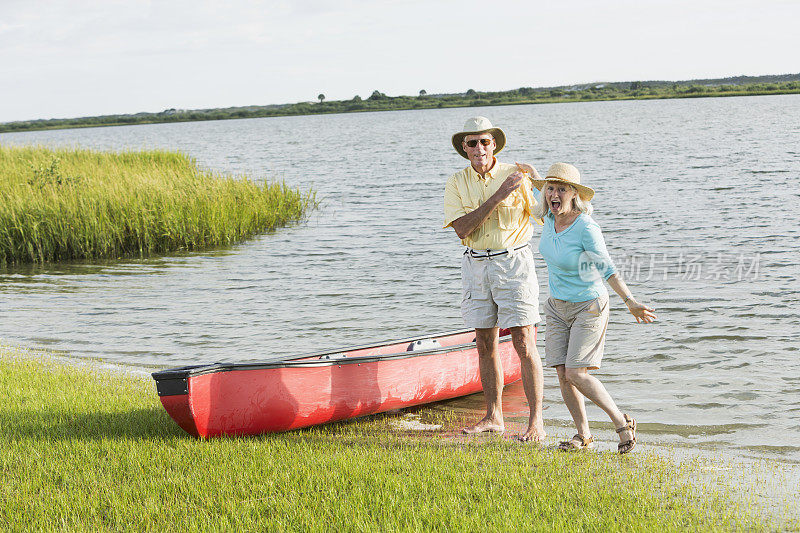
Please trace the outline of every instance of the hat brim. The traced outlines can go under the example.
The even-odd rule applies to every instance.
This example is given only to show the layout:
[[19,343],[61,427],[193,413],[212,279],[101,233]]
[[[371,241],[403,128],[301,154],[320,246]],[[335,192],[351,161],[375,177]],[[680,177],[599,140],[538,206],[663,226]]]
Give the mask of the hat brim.
[[595,193],[595,191],[589,187],[571,181],[556,177],[549,177],[542,179],[531,179],[532,185],[540,191],[546,182],[558,182],[570,185],[576,188],[581,199],[585,201],[591,201]]
[[458,132],[452,136],[452,143],[457,152],[465,159],[469,159],[467,154],[462,145],[463,139],[469,135],[478,135],[486,133],[490,133],[494,138],[496,143],[496,147],[493,153],[496,154],[500,152],[506,145],[506,137],[503,131],[499,128],[490,128],[485,130],[466,132]]

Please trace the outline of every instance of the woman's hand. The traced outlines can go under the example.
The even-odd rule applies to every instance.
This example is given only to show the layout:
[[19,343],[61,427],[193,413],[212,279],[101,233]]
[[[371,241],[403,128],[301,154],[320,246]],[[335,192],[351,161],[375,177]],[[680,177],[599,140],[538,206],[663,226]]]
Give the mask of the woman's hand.
[[530,165],[523,163],[518,163],[517,161],[516,165],[519,170],[525,173],[529,174],[531,179],[542,179],[538,173],[535,168]]
[[644,305],[638,302],[633,298],[631,297],[626,303],[631,314],[635,317],[638,323],[651,323],[657,318],[654,313],[655,309]]
[[651,323],[657,318],[654,313],[654,308],[648,307],[638,302],[634,297],[622,278],[618,273],[613,273],[607,280],[611,288],[623,299],[632,315],[636,318],[637,323]]

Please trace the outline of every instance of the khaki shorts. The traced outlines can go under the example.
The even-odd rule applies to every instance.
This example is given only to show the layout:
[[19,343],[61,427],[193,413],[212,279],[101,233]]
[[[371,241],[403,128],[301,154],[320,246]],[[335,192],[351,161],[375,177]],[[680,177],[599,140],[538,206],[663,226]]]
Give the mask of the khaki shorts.
[[462,260],[462,284],[463,290],[462,315],[468,328],[506,328],[533,325],[540,321],[538,297],[539,293],[538,282],[534,268],[533,253],[528,245],[518,250],[511,251],[507,254],[484,258],[475,258],[466,253]]
[[600,368],[609,316],[609,301],[608,294],[596,299],[582,302],[570,302],[550,297],[545,304],[546,324],[545,352],[546,356],[546,365],[550,367],[564,365],[568,368],[584,368],[595,369]]

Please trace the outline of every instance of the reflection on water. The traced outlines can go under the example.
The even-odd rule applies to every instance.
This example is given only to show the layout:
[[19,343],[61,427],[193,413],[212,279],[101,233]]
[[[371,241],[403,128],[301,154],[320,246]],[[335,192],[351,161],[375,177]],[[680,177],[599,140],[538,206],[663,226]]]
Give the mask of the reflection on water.
[[[441,230],[441,197],[446,176],[467,164],[450,148],[450,136],[470,114],[484,114],[507,131],[509,142],[500,159],[528,162],[542,170],[557,160],[575,163],[597,194],[594,206],[611,252],[638,298],[657,307],[659,322],[638,327],[615,296],[603,368],[598,373],[622,409],[636,416],[646,440],[730,450],[740,454],[800,461],[799,393],[800,299],[796,182],[800,172],[800,95],[768,97],[564,104],[296,117],[2,134],[0,143],[70,145],[115,149],[157,147],[186,151],[207,168],[287,181],[288,185],[316,189],[324,205],[307,221],[223,250],[124,261],[12,267],[0,271],[0,339],[6,342],[45,346],[84,357],[129,364],[169,366],[200,362],[257,360],[286,353],[299,353],[460,328],[459,242],[451,230]],[[546,370],[546,418],[549,424],[571,434],[553,371]],[[513,387],[506,392],[509,423],[526,414],[524,400]],[[479,413],[483,400],[478,395],[446,404]],[[614,436],[603,412],[589,407],[593,427]],[[546,270],[537,254],[542,295],[546,295]]]

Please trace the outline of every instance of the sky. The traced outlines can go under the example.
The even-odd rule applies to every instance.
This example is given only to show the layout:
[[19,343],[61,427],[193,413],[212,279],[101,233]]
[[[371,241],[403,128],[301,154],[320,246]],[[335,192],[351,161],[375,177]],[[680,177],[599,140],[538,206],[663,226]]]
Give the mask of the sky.
[[529,0],[525,1],[311,0],[279,1],[127,0],[0,0],[0,122],[158,111],[170,108],[191,109],[314,101],[321,92],[329,100],[366,98],[376,89],[390,96],[463,92],[469,89],[488,91],[606,81],[678,80],[746,75],[800,73],[800,0]]

